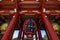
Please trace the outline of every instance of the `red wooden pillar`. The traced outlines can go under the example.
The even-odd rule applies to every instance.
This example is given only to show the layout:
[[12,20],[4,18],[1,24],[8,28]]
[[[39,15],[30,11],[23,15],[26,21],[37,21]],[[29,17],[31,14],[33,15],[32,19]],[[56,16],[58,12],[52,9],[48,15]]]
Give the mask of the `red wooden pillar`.
[[48,31],[49,35],[52,40],[59,40],[58,36],[57,35],[54,31],[52,26],[47,17],[46,14],[41,14],[42,19],[45,25],[46,30]]
[[60,40],[60,35],[58,35],[58,36]]
[[18,18],[18,14],[16,12],[12,19],[4,35],[1,40],[10,40],[12,34],[16,23]]
[[20,29],[17,40],[21,40],[22,29],[21,31]]
[[38,30],[38,34],[39,40],[43,40],[40,30]]
[[0,40],[1,40],[1,34],[0,36]]

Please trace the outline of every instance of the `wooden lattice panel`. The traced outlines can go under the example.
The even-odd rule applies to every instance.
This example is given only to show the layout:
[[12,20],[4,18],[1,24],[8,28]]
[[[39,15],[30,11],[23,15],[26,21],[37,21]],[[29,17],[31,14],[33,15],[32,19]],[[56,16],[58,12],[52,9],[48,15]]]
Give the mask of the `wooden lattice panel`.
[[36,1],[23,1],[25,2],[20,2],[19,5],[20,9],[25,10],[36,10],[42,8],[41,5],[41,3]]
[[[52,10],[50,11],[54,10],[52,11],[56,10],[60,10],[60,1],[58,0],[44,0],[46,1],[42,0],[1,0],[0,3],[0,10],[5,10],[3,11],[8,10],[6,11],[10,10],[8,11],[13,10],[16,8],[19,8],[17,9],[21,11],[22,10],[39,10],[39,11],[43,9],[44,8],[47,10]],[[43,5],[44,5],[44,6],[43,7]]]
[[11,1],[13,0],[3,0],[1,1],[0,2],[0,10],[12,10],[16,7],[15,5],[15,3],[16,5],[15,0]]
[[60,10],[60,1],[56,0],[47,0],[49,1],[45,1],[45,6],[46,10],[54,10],[52,11],[56,10]]

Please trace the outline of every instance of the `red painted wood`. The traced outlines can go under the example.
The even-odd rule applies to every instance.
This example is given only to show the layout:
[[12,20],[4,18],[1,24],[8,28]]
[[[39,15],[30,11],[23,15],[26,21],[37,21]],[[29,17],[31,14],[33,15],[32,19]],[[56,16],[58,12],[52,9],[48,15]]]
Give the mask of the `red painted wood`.
[[54,40],[59,40],[58,36],[57,35],[54,31],[52,26],[47,17],[46,14],[41,14],[42,19],[44,24],[45,24],[45,27],[48,32],[51,39]]
[[1,34],[0,36],[0,40],[1,40]]
[[20,29],[17,40],[21,40],[22,29],[21,31]]
[[14,16],[16,17],[13,17],[5,33],[1,40],[10,40],[10,38],[12,34],[16,23],[17,23],[18,16],[17,12]]
[[39,40],[43,40],[40,30],[38,30],[38,34]]

